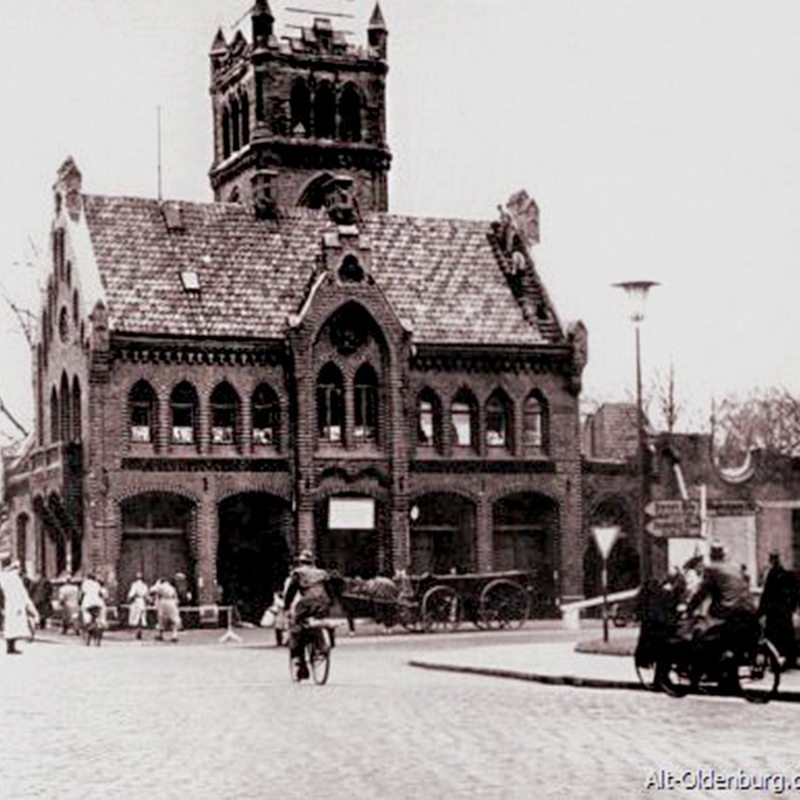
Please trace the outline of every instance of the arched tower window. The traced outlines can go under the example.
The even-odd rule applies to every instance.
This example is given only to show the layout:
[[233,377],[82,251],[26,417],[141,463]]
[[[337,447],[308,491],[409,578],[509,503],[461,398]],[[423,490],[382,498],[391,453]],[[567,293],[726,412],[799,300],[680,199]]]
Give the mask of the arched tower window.
[[171,441],[176,444],[194,444],[197,438],[196,434],[198,402],[198,397],[195,389],[189,382],[183,381],[173,389],[170,399],[171,415]]
[[58,398],[58,394],[56,388],[52,386],[50,400],[50,434],[51,444],[59,441],[59,425],[60,419]]
[[342,92],[340,103],[340,138],[346,141],[356,142],[361,141],[362,135],[361,110],[361,97],[357,88],[352,84],[347,84]]
[[156,394],[151,385],[146,380],[140,380],[132,388],[128,396],[129,416],[129,433],[131,442],[153,442],[156,438],[157,412],[157,399]]
[[343,379],[341,371],[333,364],[329,363],[320,370],[317,381],[317,407],[318,433],[321,440],[333,443],[341,443],[344,427],[344,404]]
[[223,156],[224,159],[228,158],[231,154],[230,122],[230,116],[227,107],[224,107],[222,114],[222,134]]
[[243,147],[248,144],[250,139],[249,116],[249,99],[248,95],[245,91],[241,96],[240,106],[241,110],[241,143]]
[[241,127],[239,102],[234,98],[231,102],[231,126],[232,142],[231,142],[233,153],[239,150],[241,145],[240,138]]
[[72,412],[71,416],[72,426],[72,441],[78,442],[82,439],[81,427],[82,421],[81,404],[81,387],[77,376],[74,376],[72,383]]
[[59,425],[60,439],[65,442],[69,439],[71,432],[71,408],[69,382],[66,373],[62,373],[61,384],[59,398],[60,424]]
[[431,390],[427,388],[420,392],[417,402],[417,444],[422,447],[432,447],[439,451],[441,447],[441,404],[437,395]]
[[280,411],[278,398],[275,392],[268,384],[262,383],[256,389],[251,400],[252,434],[253,443],[259,445],[277,445],[279,432]]
[[451,408],[452,442],[455,447],[474,447],[477,440],[477,405],[473,396],[467,389],[461,389],[456,395],[452,403]]
[[363,364],[357,371],[354,377],[354,422],[353,435],[356,442],[363,441],[373,441],[377,440],[378,420],[378,381],[376,371],[368,364]]
[[308,136],[310,129],[310,96],[306,83],[302,78],[298,78],[293,84],[290,97],[291,129],[291,134],[298,136]]
[[485,432],[486,444],[490,447],[506,447],[510,446],[511,420],[512,420],[510,403],[507,397],[500,391],[496,391],[490,396],[486,406],[486,428]]
[[335,114],[335,98],[333,90],[329,82],[322,82],[318,87],[315,93],[314,102],[314,128],[315,136],[319,138],[326,138],[330,139],[335,138],[336,123]]
[[211,413],[211,444],[234,444],[236,440],[237,423],[239,414],[239,396],[233,387],[228,382],[223,382],[213,389],[210,399]]
[[540,394],[534,391],[529,394],[524,403],[523,410],[523,445],[527,448],[533,450],[544,450],[546,446],[546,431],[547,425],[546,402]]

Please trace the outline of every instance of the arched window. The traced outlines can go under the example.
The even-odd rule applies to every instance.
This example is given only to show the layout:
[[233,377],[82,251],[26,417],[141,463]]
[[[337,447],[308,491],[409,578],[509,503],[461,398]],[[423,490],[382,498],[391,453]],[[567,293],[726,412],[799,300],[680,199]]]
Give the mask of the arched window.
[[510,443],[511,419],[510,403],[502,392],[496,391],[490,396],[486,406],[486,428],[485,432],[486,444],[491,447],[507,447]]
[[129,432],[131,442],[153,442],[156,438],[157,414],[157,397],[151,385],[146,380],[140,380],[132,388],[128,396],[129,414]]
[[242,146],[248,145],[250,136],[249,119],[249,100],[248,95],[246,92],[241,95],[241,142]]
[[308,136],[310,127],[309,123],[310,117],[310,98],[307,86],[303,79],[297,79],[294,83],[292,87],[290,99],[291,129],[290,134],[298,136]]
[[211,414],[211,444],[234,444],[236,440],[237,423],[239,414],[239,396],[233,387],[228,382],[223,382],[213,390],[210,398]]
[[59,429],[61,441],[65,442],[69,440],[71,432],[71,407],[69,382],[65,372],[62,375],[59,397],[59,406],[60,416]]
[[424,447],[432,447],[439,449],[441,445],[441,405],[437,396],[432,390],[426,388],[420,394],[417,401],[417,445]]
[[80,441],[82,437],[81,430],[82,419],[81,406],[81,390],[79,381],[77,376],[74,376],[72,383],[72,412],[71,416],[72,426],[72,441]]
[[339,278],[344,282],[351,282],[355,283],[363,281],[364,277],[364,272],[355,256],[348,254],[343,260],[341,267],[339,269]]
[[58,399],[58,394],[56,389],[54,386],[51,391],[50,402],[50,432],[51,444],[59,441],[59,425],[60,419]]
[[252,435],[253,443],[259,445],[278,445],[280,411],[278,397],[268,384],[260,384],[254,392],[251,403],[252,429]]
[[543,399],[538,393],[533,392],[526,398],[523,408],[523,445],[530,449],[545,449],[546,420],[546,405]]
[[173,390],[170,398],[171,416],[171,441],[176,444],[193,444],[196,440],[196,435],[198,400],[196,391],[190,383],[184,381],[176,386]]
[[343,380],[340,370],[333,364],[329,363],[321,369],[317,381],[317,408],[318,430],[320,439],[329,442],[342,442],[344,423]]
[[476,405],[474,397],[465,388],[458,392],[453,401],[451,407],[452,442],[455,447],[474,447],[477,439],[476,434],[477,423],[476,414]]
[[240,110],[238,101],[234,98],[231,102],[231,129],[232,139],[231,143],[233,152],[239,151],[241,145],[240,138]]
[[230,121],[230,116],[227,107],[224,107],[222,114],[222,135],[223,157],[225,159],[231,155]]
[[335,98],[333,90],[331,86],[328,82],[322,82],[318,87],[315,93],[314,102],[314,128],[315,136],[319,138],[326,138],[330,139],[335,138],[335,130],[336,126],[335,113]]
[[354,378],[354,421],[353,436],[356,441],[373,441],[377,440],[378,414],[378,382],[375,370],[368,364],[363,364],[357,371]]
[[347,84],[342,93],[340,103],[340,138],[346,141],[358,142],[362,139],[361,130],[361,97],[356,87],[352,84]]

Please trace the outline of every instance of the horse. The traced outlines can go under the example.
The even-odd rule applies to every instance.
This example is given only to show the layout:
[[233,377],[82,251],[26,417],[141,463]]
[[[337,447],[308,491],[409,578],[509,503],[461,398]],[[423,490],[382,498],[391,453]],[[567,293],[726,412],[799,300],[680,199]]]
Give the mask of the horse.
[[367,579],[359,577],[339,578],[331,582],[334,598],[338,601],[347,620],[348,630],[352,635],[355,631],[355,617],[369,617],[389,629],[397,623],[397,602],[400,595],[400,587],[393,579],[385,576],[377,576]]

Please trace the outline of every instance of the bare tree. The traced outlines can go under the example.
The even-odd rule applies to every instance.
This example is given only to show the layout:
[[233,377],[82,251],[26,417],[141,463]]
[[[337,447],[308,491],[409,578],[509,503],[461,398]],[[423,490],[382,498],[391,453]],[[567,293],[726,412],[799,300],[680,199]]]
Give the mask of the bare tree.
[[712,432],[719,463],[723,466],[732,466],[740,462],[744,454],[753,449],[758,449],[773,455],[800,455],[800,401],[785,388],[774,387],[769,389],[755,390],[745,398],[729,397],[716,404],[712,412]]
[[677,400],[676,392],[674,364],[670,364],[669,371],[666,380],[666,385],[659,375],[655,387],[655,399],[667,432],[671,434],[675,431],[677,424],[684,412],[684,405]]

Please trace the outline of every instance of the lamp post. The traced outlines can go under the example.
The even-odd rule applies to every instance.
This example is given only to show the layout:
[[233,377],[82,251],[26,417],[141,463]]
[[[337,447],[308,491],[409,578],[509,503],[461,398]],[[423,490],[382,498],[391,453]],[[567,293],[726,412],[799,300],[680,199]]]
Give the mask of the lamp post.
[[640,328],[644,318],[644,308],[649,291],[659,283],[651,281],[628,281],[613,284],[614,287],[622,289],[629,299],[631,306],[630,318],[634,325],[635,333],[636,384],[637,437],[639,484],[639,501],[637,511],[637,523],[640,533],[642,565],[641,574],[643,584],[652,576],[652,550],[650,537],[645,528],[645,507],[649,499],[649,485],[647,463],[646,441],[642,397]]

